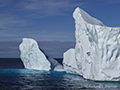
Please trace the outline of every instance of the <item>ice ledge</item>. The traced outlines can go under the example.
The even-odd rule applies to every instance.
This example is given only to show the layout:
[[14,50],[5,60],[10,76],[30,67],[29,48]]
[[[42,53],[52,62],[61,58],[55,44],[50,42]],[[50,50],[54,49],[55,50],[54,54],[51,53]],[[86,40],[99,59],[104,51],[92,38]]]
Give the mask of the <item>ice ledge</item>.
[[78,6],[73,13],[73,15],[74,19],[78,19],[78,15],[80,19],[81,16],[81,20],[84,20],[82,21],[93,25],[97,25],[104,26],[104,24],[102,22],[95,18],[91,16],[80,8]]

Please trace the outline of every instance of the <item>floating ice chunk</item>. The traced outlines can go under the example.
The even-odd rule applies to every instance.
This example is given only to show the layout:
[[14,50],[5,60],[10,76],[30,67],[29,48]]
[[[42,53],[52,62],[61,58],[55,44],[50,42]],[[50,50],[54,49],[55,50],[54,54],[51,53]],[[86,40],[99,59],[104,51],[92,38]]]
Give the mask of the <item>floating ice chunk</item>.
[[23,62],[23,63],[25,67],[25,68],[30,69],[46,70],[50,70],[50,64],[48,60],[47,60],[45,56],[41,51],[38,46],[37,42],[35,40],[28,38],[23,38],[23,40],[21,44],[20,43],[19,48],[21,52],[21,53],[20,57]]

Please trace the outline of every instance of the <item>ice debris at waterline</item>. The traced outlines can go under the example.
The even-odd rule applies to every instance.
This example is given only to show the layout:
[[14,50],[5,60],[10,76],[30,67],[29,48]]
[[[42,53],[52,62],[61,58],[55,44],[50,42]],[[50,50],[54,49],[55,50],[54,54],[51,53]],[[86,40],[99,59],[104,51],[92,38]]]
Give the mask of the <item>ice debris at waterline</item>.
[[[75,25],[76,29],[75,33],[76,41],[75,52],[74,50],[70,50],[64,53],[64,58],[63,63],[65,71],[69,73],[75,73],[83,76],[84,78],[93,80],[104,81],[120,81],[120,28],[110,27],[105,26],[103,23],[95,18],[92,17],[80,8],[76,8],[76,9],[73,14],[73,16],[75,20]],[[72,58],[74,59],[71,59]]]
[[30,69],[45,70],[50,70],[63,71],[63,69],[62,65],[58,63],[55,59],[48,57],[46,58],[45,54],[40,50],[38,45],[36,41],[32,39],[28,38],[23,38],[23,42],[19,45],[19,48],[21,53],[20,57],[25,67],[25,68]]

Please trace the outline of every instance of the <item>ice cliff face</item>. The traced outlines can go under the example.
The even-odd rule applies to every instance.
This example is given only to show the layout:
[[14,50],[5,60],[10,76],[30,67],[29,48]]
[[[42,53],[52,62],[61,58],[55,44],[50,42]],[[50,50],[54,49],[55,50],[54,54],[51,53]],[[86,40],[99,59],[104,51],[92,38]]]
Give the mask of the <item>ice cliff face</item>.
[[[70,73],[75,72],[80,75],[81,75],[85,78],[93,80],[100,80],[116,81],[120,81],[120,28],[109,27],[105,26],[102,22],[92,17],[80,8],[76,8],[76,9],[73,14],[73,16],[75,20],[75,25],[76,29],[75,33],[76,41],[75,51],[69,51],[73,53],[74,53],[73,56],[75,55],[74,59],[69,59],[69,56],[71,56],[71,54],[70,55],[66,54],[67,52],[64,53],[64,59],[63,63],[65,70]],[[76,65],[74,64],[68,64],[71,62],[72,62],[76,63]],[[69,71],[68,69],[66,70],[66,68],[70,68]],[[66,62],[66,59],[68,59],[68,61]],[[77,69],[74,69],[73,66],[76,68]],[[67,63],[68,62],[69,60],[69,63]],[[72,67],[71,69],[70,67]]]
[[69,50],[65,52],[63,58],[64,56],[63,63],[64,69],[67,73],[80,74],[78,69],[75,57],[75,49],[72,48],[70,49]]
[[37,42],[35,40],[27,38],[23,38],[23,42],[19,45],[19,48],[21,52],[21,56],[20,54],[21,60],[22,60],[25,67],[25,68],[30,69],[46,70],[50,70],[50,64],[48,60],[47,60],[45,56],[39,49]]

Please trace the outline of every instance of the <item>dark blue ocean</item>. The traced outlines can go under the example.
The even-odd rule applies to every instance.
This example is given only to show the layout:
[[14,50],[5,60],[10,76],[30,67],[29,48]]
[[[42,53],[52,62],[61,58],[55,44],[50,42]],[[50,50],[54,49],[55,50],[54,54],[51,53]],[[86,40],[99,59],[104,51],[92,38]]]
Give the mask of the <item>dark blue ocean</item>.
[[120,82],[97,82],[89,80],[84,79],[82,76],[77,75],[69,74],[65,72],[50,71],[46,71],[34,70],[24,69],[23,63],[22,63],[20,59],[14,59],[16,58],[11,59],[7,58],[9,59],[0,59],[0,90],[120,90]]

